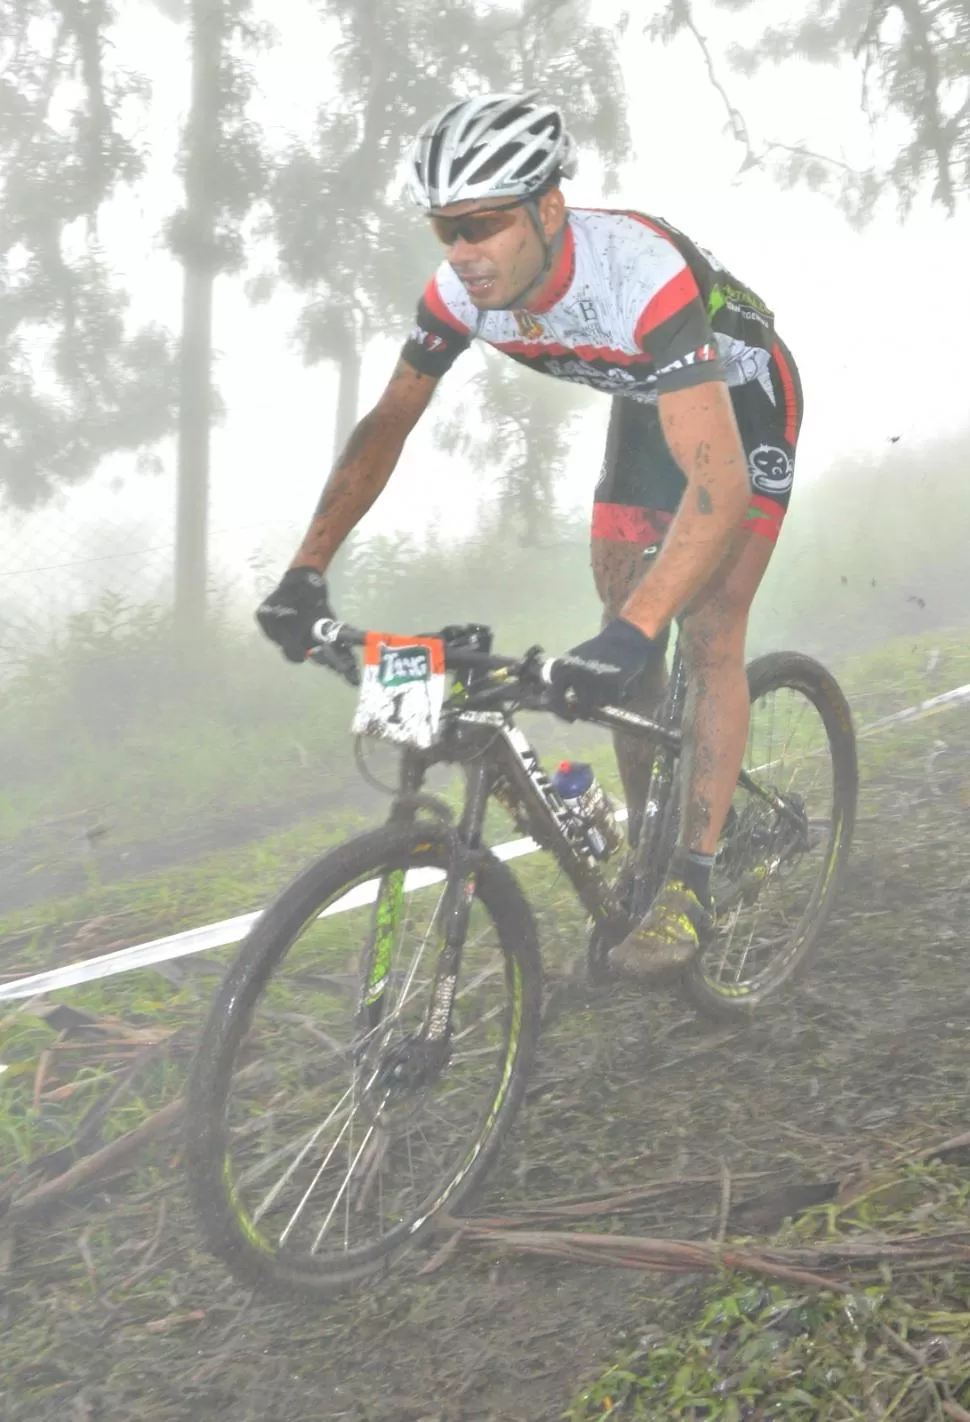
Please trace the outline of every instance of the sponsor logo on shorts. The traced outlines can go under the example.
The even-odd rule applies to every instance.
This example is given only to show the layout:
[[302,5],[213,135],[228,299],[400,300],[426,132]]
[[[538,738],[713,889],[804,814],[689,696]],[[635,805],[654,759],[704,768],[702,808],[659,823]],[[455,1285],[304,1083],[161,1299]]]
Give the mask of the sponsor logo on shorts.
[[730,312],[747,319],[754,319],[767,328],[771,323],[772,313],[763,301],[753,293],[722,280],[712,287],[708,300],[708,316],[712,321],[720,309],[726,309]]
[[752,484],[757,489],[766,494],[775,496],[786,493],[791,489],[793,481],[793,461],[786,451],[776,446],[761,444],[749,453],[749,464]]

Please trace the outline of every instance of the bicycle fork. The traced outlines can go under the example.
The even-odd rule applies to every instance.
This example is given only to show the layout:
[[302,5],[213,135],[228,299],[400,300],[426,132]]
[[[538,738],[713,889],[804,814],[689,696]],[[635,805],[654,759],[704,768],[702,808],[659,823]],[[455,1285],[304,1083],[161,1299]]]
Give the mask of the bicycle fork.
[[[442,1065],[447,1054],[459,971],[476,888],[477,863],[489,793],[489,777],[485,766],[479,763],[466,769],[467,790],[462,821],[452,836],[453,845],[443,890],[428,932],[428,939],[437,944],[430,995],[422,1026],[411,1040],[432,1049],[432,1059]],[[365,950],[357,1022],[364,1033],[373,1034],[383,1020],[390,981],[394,945],[406,918],[405,869],[395,869],[384,875],[379,882],[370,938]],[[414,821],[425,769],[419,757],[405,755],[402,770],[402,788],[390,818]]]

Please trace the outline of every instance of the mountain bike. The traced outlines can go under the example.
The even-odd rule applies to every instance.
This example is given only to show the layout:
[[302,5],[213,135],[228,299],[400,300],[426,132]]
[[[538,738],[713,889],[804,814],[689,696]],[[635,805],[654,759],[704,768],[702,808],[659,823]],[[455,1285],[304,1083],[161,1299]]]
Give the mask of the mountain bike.
[[[587,827],[558,793],[514,717],[521,711],[548,711],[549,664],[536,647],[518,659],[492,655],[492,632],[480,624],[447,628],[435,637],[400,638],[326,622],[316,628],[324,646],[364,648],[364,670],[353,730],[399,747],[399,781],[386,825],[352,839],[310,864],[262,914],[224,977],[201,1033],[188,1085],[186,1163],[191,1196],[204,1239],[238,1279],[265,1288],[323,1296],[374,1280],[480,1186],[516,1116],[534,1064],[541,1014],[540,950],[535,919],[516,876],[483,838],[487,806],[498,800],[522,832],[557,860],[589,917],[588,962],[593,979],[609,977],[609,950],[640,920],[664,880],[677,833],[677,768],[687,678],[677,644],[662,710],[654,720],[618,706],[598,710],[581,719],[649,738],[653,757],[649,792],[635,850],[597,859]],[[717,852],[713,880],[717,930],[679,985],[702,1012],[734,1017],[760,1004],[807,964],[817,947],[849,854],[857,797],[856,747],[850,711],[836,681],[822,665],[798,653],[774,653],[748,666],[752,711],[747,753]],[[429,770],[439,764],[461,767],[465,789],[460,815],[425,787]]]

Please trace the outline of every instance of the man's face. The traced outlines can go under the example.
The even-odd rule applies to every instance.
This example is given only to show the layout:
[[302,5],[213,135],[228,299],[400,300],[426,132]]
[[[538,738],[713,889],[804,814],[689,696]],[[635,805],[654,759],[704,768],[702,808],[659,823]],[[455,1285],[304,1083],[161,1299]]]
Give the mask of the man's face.
[[[525,205],[509,200],[484,199],[453,204],[431,213],[432,228],[447,249],[447,259],[461,281],[474,305],[481,310],[507,309],[518,295],[539,277],[545,258],[543,245],[533,219]],[[555,188],[538,199],[538,219],[548,243],[564,224],[565,206],[561,192]]]

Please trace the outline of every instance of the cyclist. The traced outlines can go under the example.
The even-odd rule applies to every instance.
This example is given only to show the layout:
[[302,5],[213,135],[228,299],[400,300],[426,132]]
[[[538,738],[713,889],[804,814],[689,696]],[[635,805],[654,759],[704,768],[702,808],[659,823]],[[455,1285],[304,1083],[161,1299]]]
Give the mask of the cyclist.
[[[259,624],[293,662],[305,659],[314,620],[333,615],[325,574],[336,551],[384,488],[439,380],[474,338],[484,341],[532,369],[597,388],[614,397],[602,473],[593,499],[591,565],[604,610],[602,629],[560,659],[551,694],[560,714],[620,701],[649,711],[664,693],[666,633],[679,614],[688,676],[684,811],[671,873],[647,917],[613,953],[613,962],[645,977],[688,962],[711,930],[710,873],[746,743],[749,706],[743,654],[748,610],[768,563],[788,505],[802,405],[798,374],[766,304],[710,255],[665,221],[639,212],[568,208],[559,183],[575,174],[576,153],[560,110],[534,95],[495,94],[453,104],[422,128],[408,158],[410,190],[446,250],[418,305],[417,320],[377,406],[360,420],[329,478],[305,539],[279,586],[258,609]],[[644,809],[649,768],[632,737],[615,736],[634,844]]]

